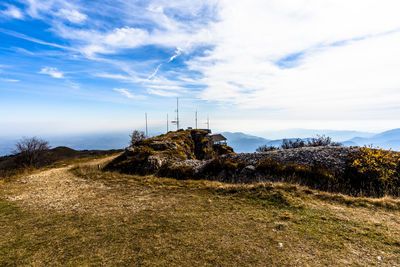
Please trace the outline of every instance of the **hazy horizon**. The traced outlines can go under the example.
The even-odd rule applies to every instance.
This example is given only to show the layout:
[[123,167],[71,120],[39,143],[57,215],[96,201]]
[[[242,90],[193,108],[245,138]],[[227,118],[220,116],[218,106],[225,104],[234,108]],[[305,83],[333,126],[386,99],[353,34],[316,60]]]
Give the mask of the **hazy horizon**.
[[[270,142],[276,145],[278,141],[287,138],[309,138],[324,135],[331,137],[333,141],[342,142],[346,145],[357,145],[361,146],[374,144],[369,138],[373,138],[377,133],[353,131],[338,131],[326,129],[325,130],[311,129],[298,129],[271,130],[260,134],[241,131],[213,131],[213,133],[223,133],[228,139],[228,144],[232,145],[237,152],[254,152],[257,147],[266,144]],[[24,137],[30,137],[35,136],[47,140],[52,148],[59,146],[65,146],[79,150],[98,150],[121,149],[129,146],[129,135],[132,129],[117,131],[110,131],[78,133],[71,133],[35,135],[27,135],[4,137],[0,137],[0,156],[12,154],[15,149],[15,144]],[[398,139],[395,135],[391,134],[388,138],[380,139],[374,145],[379,147],[383,146],[388,149],[392,148],[396,150],[400,149],[399,137]],[[149,130],[149,136],[155,136],[166,132],[166,130],[151,128]],[[361,143],[352,143],[353,138],[357,137]],[[396,132],[400,132],[398,128]]]

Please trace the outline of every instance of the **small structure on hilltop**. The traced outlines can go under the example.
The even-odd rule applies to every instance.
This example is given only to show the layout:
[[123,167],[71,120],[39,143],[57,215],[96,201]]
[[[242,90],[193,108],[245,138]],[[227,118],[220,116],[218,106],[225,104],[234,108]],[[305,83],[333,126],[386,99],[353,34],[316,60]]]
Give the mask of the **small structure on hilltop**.
[[[170,177],[169,172],[174,172],[175,165],[184,162],[184,165],[192,171],[201,165],[202,166],[209,160],[225,154],[233,153],[233,148],[226,146],[214,146],[215,142],[206,130],[180,130],[141,140],[128,147],[123,154],[116,158],[103,169],[108,170],[117,170],[123,173],[136,174],[157,174]],[[216,142],[225,141],[223,139],[217,138]]]
[[227,145],[227,138],[226,138],[221,134],[216,134],[209,136],[211,137],[211,141],[212,145]]

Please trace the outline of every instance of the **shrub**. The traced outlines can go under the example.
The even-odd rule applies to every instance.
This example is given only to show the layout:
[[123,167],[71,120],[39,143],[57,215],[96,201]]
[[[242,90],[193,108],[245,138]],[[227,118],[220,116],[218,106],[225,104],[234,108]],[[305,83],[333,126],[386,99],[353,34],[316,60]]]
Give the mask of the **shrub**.
[[336,142],[332,141],[331,137],[323,135],[317,135],[317,137],[313,138],[312,139],[308,141],[306,146],[310,147],[325,146],[341,146],[341,143]]
[[364,147],[357,153],[353,153],[350,157],[347,170],[347,176],[352,187],[358,189],[362,194],[376,196],[381,196],[388,194],[396,196],[400,196],[400,154],[389,150],[375,149]]
[[267,146],[269,145],[265,145],[258,147],[256,150],[256,152],[265,152],[272,151],[280,149],[276,147],[271,145]]
[[305,146],[305,142],[299,138],[298,138],[294,140],[284,139],[283,140],[281,147],[283,149],[298,148],[303,147]]
[[294,140],[286,139],[283,140],[281,147],[283,149],[299,148],[304,147],[308,147],[329,146],[340,146],[343,144],[336,142],[332,141],[331,137],[330,137],[323,135],[317,135],[317,136],[306,142],[298,138]]

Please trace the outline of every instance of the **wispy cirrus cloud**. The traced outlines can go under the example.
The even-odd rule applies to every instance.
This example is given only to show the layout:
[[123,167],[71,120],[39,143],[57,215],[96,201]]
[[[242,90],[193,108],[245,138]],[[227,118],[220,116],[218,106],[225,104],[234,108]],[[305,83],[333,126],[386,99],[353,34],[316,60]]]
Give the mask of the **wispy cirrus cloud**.
[[66,50],[76,51],[76,50],[72,48],[67,46],[61,45],[54,43],[43,41],[39,39],[32,37],[26,35],[21,33],[10,30],[4,29],[5,28],[0,28],[0,32],[7,35],[15,37],[21,39],[29,41],[35,43],[47,46],[58,48]]
[[118,80],[123,81],[135,81],[135,79],[129,76],[121,74],[109,73],[96,73],[92,76],[103,78]]
[[61,79],[59,78],[64,78],[64,73],[58,70],[57,68],[53,67],[43,67],[40,71],[39,73],[41,74],[45,74],[49,75],[54,78]]
[[0,77],[0,81],[8,82],[12,82],[12,83],[21,81],[17,79],[4,78]]
[[148,93],[152,94],[153,95],[161,96],[166,97],[175,97],[180,95],[176,92],[166,91],[167,90],[154,89],[150,88],[149,90],[148,88]]
[[113,88],[113,90],[128,98],[133,99],[143,99],[146,97],[142,95],[137,95],[132,93],[128,90],[124,88]]

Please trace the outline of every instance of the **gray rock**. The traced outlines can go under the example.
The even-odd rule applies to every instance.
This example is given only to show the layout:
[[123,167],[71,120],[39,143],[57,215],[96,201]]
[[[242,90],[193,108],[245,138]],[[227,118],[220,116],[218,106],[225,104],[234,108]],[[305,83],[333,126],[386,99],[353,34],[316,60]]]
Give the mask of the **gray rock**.
[[242,176],[248,176],[253,175],[256,171],[256,170],[255,166],[251,165],[249,165],[244,168],[242,170],[240,174]]
[[228,158],[235,161],[241,161],[254,166],[261,160],[268,157],[282,164],[295,164],[312,167],[321,167],[333,171],[341,173],[345,172],[346,163],[351,153],[359,151],[359,148],[355,147],[305,147],[301,148],[270,151],[261,153],[244,153],[227,155]]
[[165,159],[162,158],[158,156],[149,156],[146,163],[146,168],[148,168],[150,170],[156,170],[160,169],[163,164],[165,163]]
[[195,173],[197,173],[201,172],[204,167],[209,161],[203,160],[195,160],[193,159],[191,160],[177,161],[172,164],[172,166],[180,166],[185,165],[183,166],[188,166],[192,167]]

